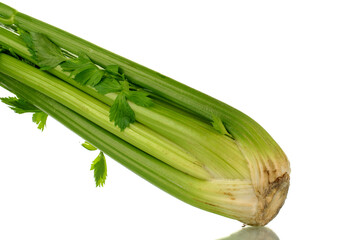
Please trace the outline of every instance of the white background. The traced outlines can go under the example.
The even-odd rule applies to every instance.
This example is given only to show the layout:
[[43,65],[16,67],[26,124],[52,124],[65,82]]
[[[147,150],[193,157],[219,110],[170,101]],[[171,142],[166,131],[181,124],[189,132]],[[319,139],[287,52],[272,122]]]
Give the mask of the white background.
[[[316,0],[284,1],[83,1],[7,0],[3,2],[25,13],[75,34],[105,48],[160,72],[234,106],[252,117],[270,133],[288,155],[292,166],[291,186],[287,201],[277,217],[268,226],[282,239],[354,239],[358,237],[360,146],[360,98],[359,94],[360,62],[360,1],[322,1]],[[163,192],[108,158],[108,178],[104,188],[95,188],[90,165],[96,154],[80,147],[82,140],[51,118],[44,132],[40,132],[31,121],[31,115],[16,115],[1,103],[0,108],[0,239],[158,239],[213,240],[227,236],[241,229],[241,223],[194,208]],[[1,98],[10,94],[0,89]]]

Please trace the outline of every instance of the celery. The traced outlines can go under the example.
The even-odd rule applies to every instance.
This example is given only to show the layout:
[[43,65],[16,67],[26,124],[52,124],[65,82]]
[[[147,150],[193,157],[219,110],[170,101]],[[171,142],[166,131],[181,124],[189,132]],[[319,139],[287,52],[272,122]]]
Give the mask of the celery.
[[[105,153],[127,166],[137,165],[131,170],[178,198],[197,207],[253,225],[264,225],[274,218],[285,201],[289,185],[289,162],[280,147],[262,127],[249,117],[237,110],[213,98],[151,70],[92,44],[75,36],[28,16],[0,3],[0,22],[4,24],[0,29],[0,45],[3,52],[0,56],[0,83],[61,122]],[[122,144],[122,149],[127,148],[127,154],[114,153],[113,144],[109,137],[99,138],[100,131],[102,136],[107,134]],[[140,160],[134,159],[132,154],[139,151],[144,155]],[[81,124],[95,130],[85,134]],[[54,111],[49,107],[50,102],[62,110]],[[32,94],[36,94],[47,101],[38,101]],[[76,116],[78,123],[70,121],[71,116]],[[98,161],[103,161],[100,153]],[[95,163],[92,168],[97,171]],[[98,183],[102,185],[105,178]]]

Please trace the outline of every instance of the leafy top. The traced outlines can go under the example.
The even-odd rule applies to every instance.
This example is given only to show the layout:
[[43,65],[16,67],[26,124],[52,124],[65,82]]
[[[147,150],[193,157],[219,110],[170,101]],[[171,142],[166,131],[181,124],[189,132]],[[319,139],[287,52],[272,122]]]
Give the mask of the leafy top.
[[119,66],[115,65],[109,65],[104,68],[102,68],[95,64],[86,54],[82,53],[76,58],[66,58],[60,48],[45,35],[40,33],[28,32],[21,30],[19,31],[21,37],[28,47],[30,53],[42,70],[48,70],[60,65],[64,72],[68,72],[73,79],[81,85],[86,85],[95,88],[100,94],[117,93],[118,95],[110,109],[109,118],[112,122],[122,130],[123,130],[131,124],[135,122],[135,114],[128,102],[128,100],[140,106],[145,107],[151,106],[153,102],[148,93],[140,90],[136,90],[127,80],[124,74],[120,74]]
[[111,122],[114,122],[114,125],[119,127],[122,131],[130,125],[130,124],[135,122],[135,114],[128,102],[129,100],[140,106],[147,107],[151,106],[153,104],[152,99],[148,97],[149,93],[138,90],[134,92],[134,87],[128,82],[124,74],[119,74],[119,67],[115,65],[110,65],[103,69],[100,68],[89,59],[85,54],[81,54],[77,59],[70,59],[64,62],[60,65],[64,71],[70,72],[70,75],[73,76],[74,80],[83,85],[87,85],[95,88],[100,94],[117,93],[117,95],[110,109],[109,118]]

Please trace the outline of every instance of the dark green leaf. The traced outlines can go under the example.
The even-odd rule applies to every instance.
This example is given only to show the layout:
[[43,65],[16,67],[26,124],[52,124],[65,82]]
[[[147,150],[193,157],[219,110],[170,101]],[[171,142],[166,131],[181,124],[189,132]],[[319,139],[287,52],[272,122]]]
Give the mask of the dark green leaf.
[[32,104],[27,101],[26,100],[15,97],[8,97],[6,98],[0,98],[1,102],[2,102],[8,105],[14,111],[19,114],[32,112],[41,112],[41,110],[40,110]]
[[85,65],[85,62],[81,62],[78,58],[74,59],[71,59],[67,60],[60,65],[63,70],[67,72],[71,72],[78,68],[78,67],[83,65],[84,63]]
[[42,132],[44,130],[46,123],[46,122],[48,115],[29,102],[23,99],[15,97],[10,97],[6,98],[0,98],[1,101],[6,104],[14,111],[19,114],[28,113],[33,113],[32,120],[32,121],[38,125],[38,130],[39,128]]
[[23,40],[28,48],[29,53],[31,54],[33,59],[37,61],[37,59],[36,54],[34,50],[34,46],[31,35],[27,32],[21,29],[19,29],[20,38]]
[[100,82],[103,76],[103,71],[99,70],[101,69],[90,67],[92,68],[88,68],[82,71],[77,74],[76,75],[74,79],[76,81],[82,85],[85,85],[94,86]]
[[69,59],[64,62],[60,65],[64,71],[71,72],[72,75],[75,75],[84,70],[90,68],[95,68],[96,66],[96,65],[92,63],[90,59],[84,54],[80,54],[78,58],[73,59]]
[[81,85],[85,85],[94,86],[101,82],[102,79],[104,75],[104,70],[99,69],[86,55],[82,54],[77,58],[75,59],[70,59],[61,64],[61,66],[63,70],[71,73],[71,76],[74,76],[74,80],[81,84]]
[[90,151],[94,151],[98,149],[97,148],[88,142],[86,140],[82,145],[83,147]]
[[131,124],[135,122],[135,114],[129,105],[126,99],[126,97],[124,93],[123,93],[118,94],[118,95],[110,109],[110,121],[115,123],[114,124],[114,125],[119,127],[122,131]]
[[109,93],[118,92],[122,91],[123,88],[122,87],[119,82],[119,81],[114,78],[104,78],[100,83],[95,86],[95,89],[101,94],[105,94]]
[[46,123],[48,115],[44,112],[36,112],[33,114],[32,121],[38,125],[38,130],[39,128],[42,132],[44,130]]
[[120,83],[122,87],[122,89],[124,92],[128,92],[129,90],[129,86],[130,86],[128,81],[124,80],[125,81],[121,81]]
[[20,36],[20,37],[28,47],[32,49],[33,47],[33,43],[30,33],[27,32],[19,28],[18,32]]
[[78,73],[74,78],[74,80],[82,85],[86,85],[89,79],[93,74],[96,71],[92,68],[88,68]]
[[[41,33],[39,33],[31,32],[30,34],[32,42],[32,49],[35,53],[37,63],[43,70],[47,70],[53,68],[57,66],[61,63],[66,60],[60,48],[56,45],[45,35]],[[29,41],[27,38],[26,43]]]
[[102,71],[99,69],[97,69],[89,79],[87,83],[90,86],[94,86],[100,83],[104,75],[104,71]]
[[126,81],[126,78],[124,73],[123,73],[121,74],[120,75],[120,76],[122,80]]
[[127,94],[127,99],[140,106],[145,107],[150,107],[153,103],[152,99],[148,97],[149,93],[141,91],[129,91]]
[[107,166],[105,157],[102,151],[97,157],[93,162],[90,170],[94,170],[94,177],[96,185],[96,187],[102,187],[105,183],[105,182],[107,175]]

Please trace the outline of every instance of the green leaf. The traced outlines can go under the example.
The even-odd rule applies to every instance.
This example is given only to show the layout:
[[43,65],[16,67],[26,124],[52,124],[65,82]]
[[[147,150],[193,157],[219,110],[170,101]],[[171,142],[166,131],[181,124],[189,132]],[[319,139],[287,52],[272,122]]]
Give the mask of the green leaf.
[[92,68],[86,68],[86,69],[78,73],[74,78],[74,80],[82,85],[86,85],[88,81],[93,74],[96,70]]
[[81,85],[85,85],[94,86],[98,84],[101,80],[104,74],[104,72],[97,68],[88,68],[80,72],[75,76],[74,80],[81,84]]
[[212,124],[215,129],[216,130],[221,134],[226,135],[230,137],[232,137],[230,133],[229,134],[222,122],[220,118],[216,116],[213,116],[213,120]]
[[100,153],[97,157],[93,162],[90,170],[94,170],[94,177],[96,185],[96,187],[102,187],[105,183],[105,182],[107,175],[107,169],[106,160],[104,155],[103,152],[100,152]]
[[31,55],[33,59],[37,61],[37,59],[36,54],[34,50],[34,46],[32,38],[30,34],[30,33],[27,32],[21,29],[18,30],[20,37],[25,43],[28,48],[28,50]]
[[82,54],[79,54],[78,58],[73,59],[69,59],[64,62],[60,65],[63,70],[67,72],[71,72],[71,75],[74,76],[83,71],[87,69],[96,67],[96,65],[91,62],[91,61],[85,54],[81,53]]
[[35,112],[32,117],[32,121],[38,125],[38,130],[39,128],[42,132],[43,131],[46,125],[46,121],[47,121],[48,114],[47,114],[44,112]]
[[124,93],[119,93],[113,104],[110,109],[110,115],[109,117],[111,122],[114,122],[114,125],[119,127],[122,131],[131,124],[135,122],[135,114],[134,112],[129,105],[126,99],[126,97]]
[[80,54],[78,58],[74,59],[70,59],[61,64],[61,66],[63,70],[72,73],[69,75],[74,76],[74,80],[81,84],[82,85],[88,85],[93,87],[101,82],[105,73],[105,71],[100,69],[84,54]]
[[128,92],[130,88],[129,82],[126,80],[121,81],[120,83],[122,87],[123,91]]
[[26,113],[41,112],[41,110],[40,110],[32,104],[25,100],[20,98],[14,97],[8,97],[6,98],[0,98],[1,102],[5,103],[6,104],[16,113],[21,114]]
[[97,148],[88,142],[86,140],[82,145],[83,147],[90,151],[94,151],[98,149]]
[[121,74],[120,75],[121,79],[124,81],[126,81],[126,78],[124,73],[123,73]]
[[122,91],[123,89],[119,81],[114,78],[104,78],[100,83],[95,86],[95,89],[101,94],[105,94],[109,93],[118,92]]
[[32,32],[29,35],[24,33],[22,38],[30,49],[30,53],[34,55],[38,65],[44,70],[47,70],[55,67],[61,63],[66,60],[60,48],[51,41],[45,34]]
[[104,75],[104,71],[102,71],[99,69],[97,69],[89,79],[87,83],[87,85],[92,86],[94,86],[98,84],[102,81]]
[[5,103],[6,104],[14,111],[19,114],[28,113],[33,113],[32,120],[32,121],[38,125],[38,130],[39,128],[42,132],[44,130],[46,123],[46,121],[48,116],[49,115],[44,112],[43,112],[35,106],[29,102],[23,99],[15,97],[9,97],[5,98],[0,98],[1,102]]
[[141,91],[131,91],[127,92],[127,99],[140,106],[145,107],[150,107],[153,103],[152,99],[148,97],[149,95],[149,93]]
[[30,49],[31,51],[33,48],[33,43],[30,33],[29,33],[26,31],[20,28],[19,27],[18,32],[20,36],[20,37],[24,42]]

